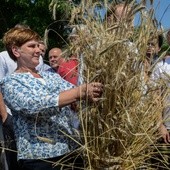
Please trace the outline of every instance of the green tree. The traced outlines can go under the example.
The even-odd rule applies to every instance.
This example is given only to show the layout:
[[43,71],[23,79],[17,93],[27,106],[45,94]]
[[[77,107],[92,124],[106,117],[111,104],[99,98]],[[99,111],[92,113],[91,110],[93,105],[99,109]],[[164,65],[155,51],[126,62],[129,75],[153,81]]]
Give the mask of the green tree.
[[[0,38],[2,38],[3,34],[10,28],[15,26],[16,24],[21,23],[28,25],[34,30],[36,31],[43,37],[46,28],[50,29],[49,30],[49,34],[48,34],[50,42],[51,42],[50,46],[62,46],[64,43],[63,38],[61,38],[64,34],[64,38],[66,37],[65,24],[68,24],[69,10],[66,9],[71,9],[68,5],[68,1],[64,0],[59,0],[54,2],[59,2],[55,6],[55,20],[53,17],[53,11],[52,7],[48,6],[53,2],[50,0],[1,0],[0,11],[0,19],[1,23],[0,32]],[[3,48],[2,41],[0,45],[1,52]],[[72,4],[73,3],[69,3],[71,6]]]

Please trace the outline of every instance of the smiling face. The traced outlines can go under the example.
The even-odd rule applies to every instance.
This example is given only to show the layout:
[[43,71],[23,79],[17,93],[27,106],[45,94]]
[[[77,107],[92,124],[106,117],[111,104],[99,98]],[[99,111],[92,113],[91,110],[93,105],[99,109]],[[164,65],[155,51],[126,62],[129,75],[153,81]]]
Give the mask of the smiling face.
[[59,65],[63,62],[64,58],[62,57],[62,53],[61,49],[58,48],[54,48],[49,51],[49,56],[48,54],[49,58],[49,63],[52,68],[56,70],[58,69]]
[[11,29],[7,32],[6,32],[3,38],[3,42],[12,60],[17,61],[18,66],[26,67],[30,67],[32,68],[36,66],[40,62],[38,62],[40,54],[39,42],[41,41],[41,37],[34,31],[28,28],[18,28],[16,27]]
[[21,67],[33,69],[39,64],[39,59],[41,52],[41,48],[40,50],[38,41],[32,40],[29,41],[25,43],[21,46],[20,47],[14,46],[12,48],[13,54],[16,56],[18,65]]

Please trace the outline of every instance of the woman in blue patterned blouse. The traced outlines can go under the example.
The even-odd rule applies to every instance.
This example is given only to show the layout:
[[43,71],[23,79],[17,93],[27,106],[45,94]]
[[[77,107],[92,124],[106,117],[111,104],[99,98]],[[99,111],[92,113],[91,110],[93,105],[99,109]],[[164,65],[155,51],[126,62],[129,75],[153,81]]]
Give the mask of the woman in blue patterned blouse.
[[[13,60],[17,62],[18,67],[14,73],[4,78],[0,83],[2,93],[4,97],[4,101],[11,110],[13,115],[14,129],[17,144],[18,154],[18,161],[22,170],[57,170],[61,168],[65,169],[69,169],[69,166],[77,166],[77,168],[70,167],[70,169],[80,169],[79,162],[81,167],[82,165],[81,159],[76,159],[77,155],[73,153],[80,145],[77,133],[79,126],[78,118],[75,112],[71,109],[70,105],[75,102],[85,98],[86,96],[91,100],[95,102],[99,100],[102,90],[102,84],[97,82],[86,84],[76,87],[71,84],[60,77],[58,74],[49,72],[37,72],[35,68],[39,63],[40,51],[39,46],[40,36],[35,32],[27,28],[12,28],[3,36],[3,41],[8,52]],[[59,161],[58,164],[53,165],[53,163]],[[66,161],[62,164],[61,160],[65,160]]]

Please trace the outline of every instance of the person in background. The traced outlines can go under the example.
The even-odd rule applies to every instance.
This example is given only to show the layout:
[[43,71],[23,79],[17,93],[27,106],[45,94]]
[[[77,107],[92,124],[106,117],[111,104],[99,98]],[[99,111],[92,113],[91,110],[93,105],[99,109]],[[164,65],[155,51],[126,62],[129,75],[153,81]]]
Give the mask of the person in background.
[[90,102],[95,102],[99,101],[102,93],[103,85],[98,82],[94,82],[87,84],[83,84],[77,87],[61,78],[58,74],[43,71],[37,72],[36,67],[39,63],[39,59],[41,52],[39,46],[40,36],[35,32],[30,29],[24,28],[12,28],[3,36],[3,42],[12,59],[17,62],[17,68],[15,72],[0,81],[0,90],[4,97],[5,104],[11,109],[13,117],[14,129],[17,144],[18,156],[17,154],[18,160],[21,170],[53,170],[66,169],[68,168],[78,170],[84,167],[82,159],[76,154],[77,148],[81,147],[78,134],[77,133],[79,129],[79,122],[76,114],[70,107],[71,104],[88,98]]
[[17,169],[19,170],[19,167],[17,161],[17,154],[16,143],[14,135],[13,126],[12,118],[10,110],[4,103],[3,97],[1,93],[0,94],[0,118],[1,116],[0,124],[1,132],[0,139],[2,143],[1,142],[1,146],[4,151],[2,149],[1,155],[1,164],[3,168],[2,170],[10,170]]
[[126,8],[124,3],[114,4],[116,3],[110,3],[112,4],[108,7],[107,16],[106,16],[108,21],[114,20],[115,21],[119,21],[123,18],[124,18],[127,11],[127,8]]
[[[168,75],[170,75],[170,57],[169,55],[166,55],[165,58],[164,58],[158,63],[156,68],[155,71],[155,75],[159,77],[156,77],[156,79],[158,78],[162,78],[162,79],[166,77],[165,75],[162,75],[166,73]],[[161,133],[164,134],[163,136],[165,143],[169,143],[170,142],[170,138],[169,133]],[[167,33],[166,37],[167,41],[167,42],[169,45],[170,47],[170,29]],[[167,128],[169,132],[170,128],[170,123],[169,121],[164,124],[164,125],[168,127],[169,128]],[[169,116],[169,113],[166,112],[164,112],[168,114],[166,115]],[[169,112],[169,108],[167,109],[165,109]],[[166,117],[165,115],[163,116]],[[166,53],[168,54],[168,52]]]
[[146,53],[147,61],[152,63],[149,64],[151,65],[156,62],[156,61],[159,57],[159,53],[161,49],[161,47],[163,43],[163,37],[160,33],[157,38],[152,38],[155,36],[154,33],[151,33],[150,37],[151,37],[148,42],[147,45],[147,49]]
[[45,41],[40,41],[39,43],[39,47],[41,51],[41,55],[44,59],[46,52],[47,48],[44,42]]
[[[158,144],[156,151],[157,154],[154,156],[157,157],[153,159],[153,162],[154,168],[159,169],[165,169],[162,167],[169,167],[170,163],[170,117],[169,97],[170,97],[169,92],[165,98],[164,97],[163,104],[163,111],[164,112],[160,113],[160,122],[159,129],[160,139],[159,139],[157,144]],[[158,89],[158,94],[163,94],[164,90],[168,88],[169,89],[170,88],[169,84],[170,68],[170,57],[168,56],[166,56],[164,57],[155,63],[156,64],[153,70],[151,75],[151,79],[155,87],[156,86]],[[159,43],[157,43],[157,45],[154,44],[156,43],[152,40],[150,44],[149,44],[151,47],[150,53],[153,57],[156,54],[158,60],[159,56],[157,55],[161,48],[160,48],[163,42],[163,39],[161,35],[160,36],[158,39]],[[155,45],[156,47],[154,51],[154,47]],[[167,37],[168,39],[168,34]]]
[[48,55],[49,61],[50,66],[54,69],[57,74],[58,72],[59,67],[63,61],[64,63],[65,61],[65,60],[62,56],[62,50],[61,49],[56,47],[57,48],[53,48],[49,51]]
[[[105,17],[105,21],[104,23],[108,32],[114,35],[116,36],[114,37],[122,37],[123,34],[120,31],[122,30],[119,28],[125,27],[123,28],[127,29],[128,35],[128,37],[126,41],[122,42],[122,44],[126,46],[132,53],[136,53],[137,56],[138,54],[138,50],[136,46],[133,42],[131,38],[132,33],[133,35],[134,29],[134,24],[133,5],[135,4],[131,3],[121,2],[117,2],[113,1],[108,7],[107,12]],[[119,25],[121,26],[118,26]]]
[[75,85],[77,85],[78,79],[78,59],[74,56],[73,55],[67,60],[62,57],[62,53],[61,49],[57,48],[54,48],[49,51],[49,61],[50,65],[62,78]]
[[47,48],[44,42],[41,40],[39,43],[39,47],[41,51],[40,59],[39,64],[36,68],[38,71],[51,71],[52,69],[49,65],[45,64],[43,60],[44,60],[45,55]]
[[0,79],[1,79],[10,74],[14,72],[17,67],[17,63],[11,59],[7,51],[2,51],[4,52],[0,52]]
[[146,50],[145,58],[141,61],[140,59],[137,63],[134,64],[136,64],[135,68],[138,69],[142,70],[141,72],[141,76],[142,84],[143,94],[147,94],[148,86],[147,84],[151,84],[149,83],[152,82],[153,76],[153,70],[154,70],[156,66],[155,65],[157,61],[155,60],[159,58],[159,56],[158,55],[161,49],[163,42],[163,37],[161,33],[157,32],[153,33],[151,33],[149,39],[147,43]]
[[121,23],[123,21],[127,21],[125,22],[129,24],[129,26],[133,26],[133,19],[131,15],[130,16],[131,12],[130,12],[132,7],[131,6],[131,5],[124,3],[126,2],[121,2],[117,4],[114,2],[112,2],[108,8],[106,15],[106,17],[107,25],[110,26],[115,23]]

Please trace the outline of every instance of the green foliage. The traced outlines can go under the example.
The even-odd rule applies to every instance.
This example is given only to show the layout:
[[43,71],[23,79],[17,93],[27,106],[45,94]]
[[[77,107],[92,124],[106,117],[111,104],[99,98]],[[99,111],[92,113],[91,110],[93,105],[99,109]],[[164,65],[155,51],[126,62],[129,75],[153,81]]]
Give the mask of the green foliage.
[[[50,46],[57,46],[64,43],[62,38],[58,38],[61,37],[66,36],[65,31],[61,30],[64,28],[63,24],[67,24],[66,20],[68,20],[69,16],[70,6],[68,5],[68,1],[64,0],[58,0],[57,6],[55,9],[55,21],[52,17],[52,9],[50,12],[49,7],[51,0],[1,0],[0,13],[0,19],[1,23],[0,32],[0,38],[2,38],[3,34],[9,29],[13,27],[17,24],[19,23],[29,25],[32,29],[36,31],[43,37],[44,35],[45,29],[48,28],[56,31],[50,31],[49,35],[50,43],[51,41]],[[2,51],[4,45],[0,45],[0,51]],[[65,22],[54,22],[61,20]]]
[[[53,17],[55,21],[57,18],[66,19],[66,18],[68,19],[71,13],[72,5],[74,4],[67,2],[69,1],[64,0],[56,1],[54,0],[50,3],[49,8],[52,13],[53,11]],[[61,15],[56,15],[59,14]]]
[[34,2],[30,0],[1,0],[0,13],[1,24],[3,29],[1,30],[0,31],[0,35],[2,38],[3,33],[12,27],[19,23],[23,23],[29,25],[32,29],[36,31],[41,35],[43,35],[44,31],[44,30],[48,24],[52,22],[51,14],[50,13],[48,9],[48,6],[50,2],[50,0],[43,1],[39,0],[35,0]]

